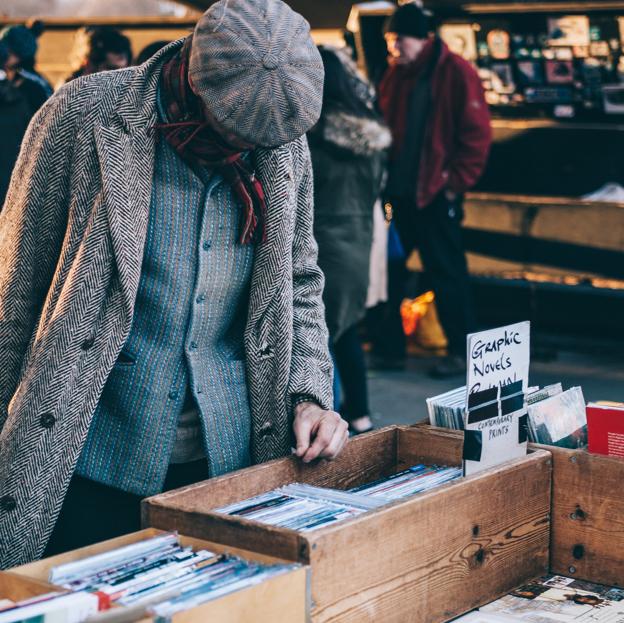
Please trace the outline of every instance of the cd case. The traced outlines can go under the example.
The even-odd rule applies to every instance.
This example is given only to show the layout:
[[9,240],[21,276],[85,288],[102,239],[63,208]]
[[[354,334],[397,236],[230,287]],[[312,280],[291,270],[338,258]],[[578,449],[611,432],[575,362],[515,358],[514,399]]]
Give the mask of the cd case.
[[[0,577],[0,598],[18,602],[29,598],[39,604],[47,603],[49,612],[56,614],[60,611],[51,609],[65,594],[92,597],[96,602],[95,611],[89,613],[96,622],[99,616],[106,620],[112,617],[116,623],[147,620],[198,623],[209,620],[232,623],[243,620],[253,612],[253,620],[268,623],[294,621],[302,623],[309,617],[308,570],[304,566],[223,546],[210,542],[151,529],[39,561],[12,570],[4,583]],[[4,609],[0,600],[0,621],[8,623],[19,620],[30,620]],[[71,607],[72,621],[79,623],[86,619]],[[67,616],[61,615],[59,620],[70,621]]]

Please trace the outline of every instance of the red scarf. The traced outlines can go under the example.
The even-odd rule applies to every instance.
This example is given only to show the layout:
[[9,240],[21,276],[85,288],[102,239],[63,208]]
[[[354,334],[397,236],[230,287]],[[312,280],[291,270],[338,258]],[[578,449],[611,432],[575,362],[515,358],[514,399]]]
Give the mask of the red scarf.
[[192,165],[211,168],[217,170],[231,187],[243,205],[244,219],[240,240],[241,244],[249,244],[258,240],[265,241],[266,203],[262,186],[254,172],[242,158],[242,153],[229,145],[212,127],[204,116],[200,99],[192,91],[188,77],[188,66],[192,37],[188,37],[182,49],[163,66],[161,77],[161,86],[168,122],[156,126],[173,149],[187,162]]
[[389,68],[379,86],[379,105],[384,117],[392,132],[393,138],[393,144],[392,153],[395,157],[401,153],[407,125],[407,110],[410,96],[421,74],[428,69],[434,50],[435,39],[430,39],[425,46],[415,61],[406,65],[394,65]]

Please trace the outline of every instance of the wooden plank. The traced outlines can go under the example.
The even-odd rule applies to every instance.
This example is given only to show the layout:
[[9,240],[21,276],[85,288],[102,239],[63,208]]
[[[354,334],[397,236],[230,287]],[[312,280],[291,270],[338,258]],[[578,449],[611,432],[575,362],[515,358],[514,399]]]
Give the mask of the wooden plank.
[[459,431],[450,430],[422,425],[417,427],[401,427],[398,436],[397,465],[399,470],[419,463],[447,465],[462,465],[463,434]]
[[0,599],[9,599],[13,601],[20,601],[48,593],[59,589],[39,580],[26,578],[12,572],[0,572]]
[[298,532],[266,525],[233,516],[220,515],[206,511],[189,511],[188,506],[178,507],[170,498],[167,503],[154,498],[148,503],[144,500],[143,511],[143,525],[169,530],[175,530],[186,535],[222,544],[231,548],[236,547],[240,549],[264,554],[285,560],[306,562],[308,555],[308,546],[306,538]]
[[547,571],[549,527],[551,460],[547,453],[540,452],[526,458],[370,514],[310,537],[311,547],[313,618],[318,623],[360,623],[366,621],[401,623],[406,621],[440,623],[492,600],[531,578]]
[[305,623],[308,619],[308,600],[306,588],[306,569],[301,568],[293,572],[275,577],[258,585],[245,589],[243,599],[240,592],[231,594],[173,617],[173,623],[204,623],[208,622],[231,623],[253,622],[258,623]]
[[624,497],[621,492],[624,481],[624,461],[616,458],[598,456],[582,451],[575,451],[549,447],[554,457],[553,472],[553,493],[551,567],[553,572],[604,584],[624,587]]

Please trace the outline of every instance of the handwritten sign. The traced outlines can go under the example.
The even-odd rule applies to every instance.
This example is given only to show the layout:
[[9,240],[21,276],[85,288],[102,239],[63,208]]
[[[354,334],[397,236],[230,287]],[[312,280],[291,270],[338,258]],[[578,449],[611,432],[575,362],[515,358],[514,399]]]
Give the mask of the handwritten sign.
[[467,339],[467,395],[495,387],[502,387],[518,381],[522,381],[522,389],[526,392],[528,386],[530,355],[530,321],[519,323],[469,335]]

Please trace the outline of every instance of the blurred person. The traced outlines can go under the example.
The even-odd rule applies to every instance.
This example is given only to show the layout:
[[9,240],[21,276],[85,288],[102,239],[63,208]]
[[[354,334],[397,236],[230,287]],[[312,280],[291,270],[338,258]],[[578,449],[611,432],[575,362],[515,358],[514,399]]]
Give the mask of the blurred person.
[[320,118],[324,67],[305,20],[280,0],[219,0],[202,16],[192,36],[167,46],[141,66],[80,77],[59,89],[31,123],[0,219],[0,477],[0,559],[2,568],[139,529],[141,498],[295,452],[304,463],[337,456],[348,439],[348,425],[332,409],[332,368],[322,301],[323,276],[317,264],[317,247],[313,235],[313,181],[306,133]]
[[142,64],[148,60],[161,49],[168,45],[171,41],[160,40],[151,43],[145,46],[139,53],[135,61],[135,64],[138,65]]
[[320,121],[309,134],[314,174],[315,217],[314,234],[319,246],[319,264],[325,276],[324,300],[331,344],[344,397],[340,411],[349,424],[352,435],[372,429],[369,405],[365,361],[357,326],[365,314],[373,233],[373,211],[380,195],[387,150],[393,138],[375,108],[374,95],[369,85],[358,75],[356,67],[345,51],[322,46],[320,50],[325,70],[323,105]]
[[[0,135],[2,139],[0,143],[0,211],[4,202],[12,171],[18,156],[20,146],[25,132],[32,116],[31,108],[29,103],[21,92],[7,77],[6,73],[0,69]],[[9,54],[8,48],[4,42],[0,41],[0,67],[4,66]]]
[[51,94],[51,90],[48,83],[37,75],[26,69],[34,67],[34,61],[38,47],[37,36],[41,32],[38,28],[34,31],[23,25],[12,25],[4,28],[0,33],[0,40],[6,48],[7,52],[3,64],[3,68],[7,78],[22,94],[28,102],[32,116],[41,107]]
[[[37,63],[36,54],[30,57],[22,59],[22,69],[27,75],[29,77],[38,81],[44,89],[48,98],[53,94],[53,89],[50,83],[37,69]],[[45,29],[45,25],[43,21],[34,19],[36,20],[29,21],[26,25],[38,42]]]
[[[485,167],[491,142],[490,118],[481,82],[475,69],[461,57],[451,52],[430,27],[430,14],[411,2],[397,8],[386,24],[386,40],[389,53],[389,67],[380,86],[380,105],[394,138],[386,195],[393,207],[393,216],[406,256],[417,247],[430,286],[434,291],[440,320],[449,342],[448,353],[431,371],[433,377],[448,377],[465,373],[466,334],[474,329],[476,322],[462,237],[463,195],[477,182]],[[403,263],[399,274],[393,277],[399,282],[390,288],[394,293],[385,348],[377,351],[393,367],[405,360],[406,347],[399,310],[408,272]]]
[[108,26],[89,26],[78,31],[72,53],[72,65],[75,69],[66,80],[68,81],[102,71],[123,69],[131,65],[133,56],[130,40],[118,29]]

